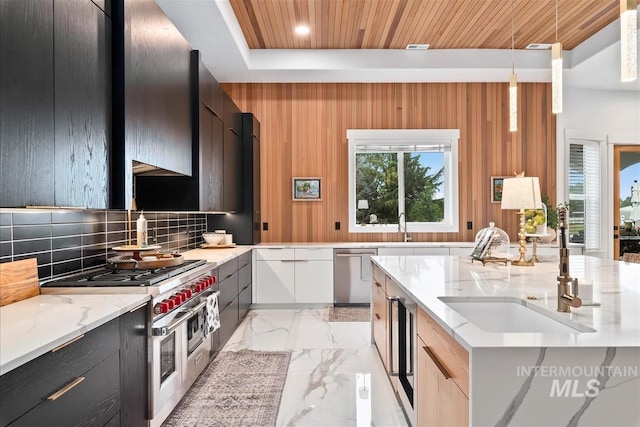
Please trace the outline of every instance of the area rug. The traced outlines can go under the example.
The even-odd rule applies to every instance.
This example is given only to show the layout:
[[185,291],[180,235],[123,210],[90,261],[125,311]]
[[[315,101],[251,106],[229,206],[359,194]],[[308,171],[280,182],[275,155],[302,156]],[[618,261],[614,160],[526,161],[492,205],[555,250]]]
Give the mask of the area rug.
[[331,322],[370,322],[370,307],[330,307],[325,314],[326,321]]
[[284,385],[291,356],[291,352],[270,352],[243,350],[236,352],[221,352],[210,364],[179,403],[163,424],[166,427],[178,427],[267,426],[275,426]]

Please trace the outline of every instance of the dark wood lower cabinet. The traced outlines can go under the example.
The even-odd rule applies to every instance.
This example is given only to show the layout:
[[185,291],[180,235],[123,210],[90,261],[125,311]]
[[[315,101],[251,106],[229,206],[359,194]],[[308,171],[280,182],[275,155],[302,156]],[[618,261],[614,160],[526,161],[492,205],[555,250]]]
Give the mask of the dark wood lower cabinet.
[[243,320],[246,316],[250,308],[252,301],[252,285],[250,282],[241,292],[239,296],[239,321]]
[[219,266],[218,270],[220,279],[219,286],[220,293],[218,300],[220,311],[220,320],[221,324],[220,329],[215,332],[212,337],[212,353],[217,353],[223,348],[239,324],[244,318],[250,309],[252,301],[251,272],[251,250]]
[[76,386],[70,389],[55,400],[45,400],[9,425],[18,427],[23,426],[27,427],[42,426],[102,426],[109,422],[118,411],[120,404],[120,385],[118,372],[120,363],[118,351],[92,369],[78,377]]
[[149,396],[148,389],[148,348],[150,340],[149,321],[149,313],[150,309],[147,303],[125,314],[120,317],[120,366],[121,388],[121,425],[127,427],[146,426]]
[[116,319],[112,320],[5,374],[0,379],[0,426],[119,426],[146,426],[148,394],[147,371],[149,304],[145,304]]

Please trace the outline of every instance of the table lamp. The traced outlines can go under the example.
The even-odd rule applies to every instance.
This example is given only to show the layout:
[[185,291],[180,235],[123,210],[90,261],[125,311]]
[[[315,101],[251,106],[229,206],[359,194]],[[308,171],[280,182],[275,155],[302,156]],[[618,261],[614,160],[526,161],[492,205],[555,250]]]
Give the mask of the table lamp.
[[519,250],[520,256],[518,260],[512,261],[512,265],[523,266],[533,266],[534,263],[526,260],[525,256],[526,250],[525,221],[524,210],[528,208],[533,208],[541,206],[541,192],[538,177],[523,177],[505,178],[503,183],[501,209],[518,209],[520,217],[520,226],[518,235],[520,246]]
[[[369,209],[368,200],[358,200],[357,209],[360,210],[365,210]],[[363,214],[361,224],[363,227],[365,224],[365,214],[363,211]]]

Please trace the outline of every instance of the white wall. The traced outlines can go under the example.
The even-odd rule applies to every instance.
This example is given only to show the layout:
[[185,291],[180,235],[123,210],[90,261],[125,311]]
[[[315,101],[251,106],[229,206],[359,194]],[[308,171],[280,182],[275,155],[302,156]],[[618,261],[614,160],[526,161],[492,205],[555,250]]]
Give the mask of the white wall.
[[563,113],[557,116],[557,201],[567,200],[566,189],[567,164],[566,157],[567,135],[584,139],[601,141],[603,186],[602,187],[602,216],[603,220],[602,235],[604,251],[599,255],[610,259],[613,255],[612,245],[613,209],[613,170],[612,148],[614,144],[640,144],[640,91],[630,91],[598,90],[569,87],[565,84],[564,90]]

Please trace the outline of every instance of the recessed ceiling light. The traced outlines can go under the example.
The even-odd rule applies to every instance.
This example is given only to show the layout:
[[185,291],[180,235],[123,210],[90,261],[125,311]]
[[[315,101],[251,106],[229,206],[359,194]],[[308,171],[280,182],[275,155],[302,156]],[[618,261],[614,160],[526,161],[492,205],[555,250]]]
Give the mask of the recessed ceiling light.
[[525,49],[532,50],[547,50],[551,48],[551,44],[547,43],[531,43],[525,47]]
[[301,35],[305,35],[309,34],[310,30],[308,26],[304,25],[298,25],[295,29],[296,34]]
[[408,44],[405,49],[408,50],[424,50],[428,49],[430,45],[428,44]]

